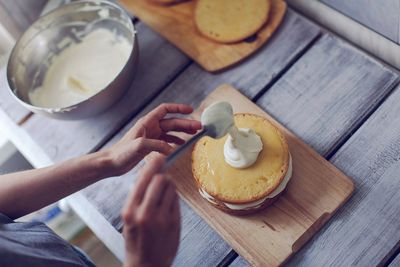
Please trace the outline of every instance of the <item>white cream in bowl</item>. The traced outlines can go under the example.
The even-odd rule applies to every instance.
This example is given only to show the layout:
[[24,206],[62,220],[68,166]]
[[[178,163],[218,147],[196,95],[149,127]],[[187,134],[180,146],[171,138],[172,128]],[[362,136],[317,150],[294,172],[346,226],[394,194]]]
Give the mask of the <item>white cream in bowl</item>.
[[29,96],[31,103],[35,106],[46,108],[65,108],[79,103],[91,97],[107,87],[117,76],[124,67],[130,56],[133,44],[124,38],[120,38],[113,32],[106,29],[100,28],[91,32],[81,39],[79,43],[72,44],[53,58],[44,78],[42,85],[29,92]]

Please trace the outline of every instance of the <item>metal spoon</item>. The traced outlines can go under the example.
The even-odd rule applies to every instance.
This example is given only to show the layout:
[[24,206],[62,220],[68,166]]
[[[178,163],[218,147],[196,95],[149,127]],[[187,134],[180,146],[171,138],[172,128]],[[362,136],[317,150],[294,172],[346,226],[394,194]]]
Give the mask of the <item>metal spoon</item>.
[[202,131],[201,131],[195,135],[184,144],[179,147],[171,154],[167,157],[166,162],[163,168],[163,171],[166,171],[175,161],[182,154],[193,144],[204,136],[209,136],[212,138],[216,138],[217,136],[213,127],[207,126],[209,127],[204,127]]
[[[166,160],[166,163],[163,168],[163,171],[167,170],[180,155],[188,148],[194,143],[204,136],[208,136],[212,138],[217,139],[221,138],[227,134],[232,127],[234,127],[233,117],[233,113],[232,108],[230,104],[226,102],[219,102],[212,105],[205,109],[202,115],[203,130],[195,135],[184,144],[176,149],[173,153],[168,156]],[[205,116],[212,116],[211,120],[204,119]]]

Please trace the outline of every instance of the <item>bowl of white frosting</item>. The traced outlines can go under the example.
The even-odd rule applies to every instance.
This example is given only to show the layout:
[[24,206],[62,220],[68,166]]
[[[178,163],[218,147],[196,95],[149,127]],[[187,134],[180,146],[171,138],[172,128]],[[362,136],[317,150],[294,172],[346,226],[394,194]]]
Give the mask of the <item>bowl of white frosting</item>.
[[36,113],[58,119],[65,119],[69,120],[86,118],[101,113],[116,103],[131,86],[134,76],[138,55],[137,39],[135,29],[130,16],[120,7],[116,4],[108,1],[79,1],[61,7],[38,19],[35,23],[31,25],[18,41],[12,51],[7,68],[7,78],[12,94],[23,106]]

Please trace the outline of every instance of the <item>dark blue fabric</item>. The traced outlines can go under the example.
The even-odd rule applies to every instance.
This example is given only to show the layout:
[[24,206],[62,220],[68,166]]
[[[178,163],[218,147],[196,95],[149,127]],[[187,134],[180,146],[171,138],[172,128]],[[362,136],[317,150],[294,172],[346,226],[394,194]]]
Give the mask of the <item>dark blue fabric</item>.
[[43,223],[37,222],[15,222],[6,216],[0,213],[0,266],[11,266],[16,267],[29,266],[33,267],[40,266],[88,266],[92,267],[95,265],[83,254],[78,252],[67,242],[57,235]]

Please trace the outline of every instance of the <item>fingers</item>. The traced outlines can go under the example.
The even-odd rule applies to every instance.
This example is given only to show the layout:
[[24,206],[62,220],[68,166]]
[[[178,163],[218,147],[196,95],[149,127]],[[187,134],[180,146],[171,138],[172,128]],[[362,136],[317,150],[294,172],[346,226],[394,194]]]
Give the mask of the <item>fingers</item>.
[[166,190],[169,185],[169,182],[163,174],[158,174],[153,177],[153,178],[149,185],[143,200],[143,208],[148,211],[152,210],[159,206],[161,206],[161,203],[164,199],[164,195]]
[[145,163],[146,162],[153,160],[153,158],[158,157],[162,156],[161,155],[160,153],[156,152],[150,152],[144,159]]
[[176,189],[172,181],[168,179],[165,175],[157,174],[151,181],[143,201],[142,204],[144,210],[148,211],[154,211],[155,209],[159,209],[158,213],[164,214],[162,216],[174,215],[179,214],[179,199],[177,194]]
[[165,155],[169,155],[173,150],[173,147],[163,140],[150,139],[144,138],[138,138],[137,140],[136,138],[138,145],[138,152],[144,155],[146,155],[151,152],[155,151]]
[[177,194],[174,200],[173,200],[171,204],[170,209],[171,214],[176,221],[179,222],[180,218],[180,204],[178,195]]
[[144,166],[139,175],[138,181],[129,195],[124,207],[122,216],[126,224],[131,219],[131,215],[142,202],[145,195],[148,187],[155,173],[160,171],[166,160],[161,156],[155,156]]
[[178,137],[173,135],[167,134],[165,133],[172,131],[180,132],[184,132],[190,134],[194,134],[199,130],[203,127],[202,126],[200,122],[195,120],[181,119],[175,118],[172,118],[168,119],[164,119],[160,121],[160,127],[164,133],[160,137],[160,139],[165,141],[169,143],[173,143],[178,145],[182,145],[186,142],[182,139]]
[[173,183],[171,182],[169,182],[168,186],[165,191],[163,199],[161,204],[161,208],[163,209],[165,213],[169,214],[172,211],[175,201],[178,197],[177,192],[176,194],[176,189]]
[[184,132],[190,134],[194,134],[199,130],[203,127],[202,126],[200,122],[195,120],[183,119],[173,118],[169,118],[171,119],[164,119],[160,121],[160,128],[165,132],[173,131]]
[[184,144],[185,142],[186,141],[176,136],[167,134],[162,134],[160,137],[160,139],[166,142],[175,144],[180,145]]
[[153,117],[153,116],[159,120],[160,120],[170,113],[187,114],[189,114],[193,112],[193,108],[188,105],[182,104],[169,103],[165,103],[160,105],[148,114],[148,116]]
[[160,156],[154,156],[152,159],[147,162],[139,174],[139,179],[132,193],[137,196],[134,199],[135,202],[139,204],[141,203],[147,190],[150,183],[154,175],[161,170],[165,162],[165,161],[164,157]]

